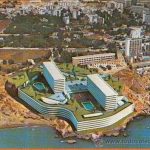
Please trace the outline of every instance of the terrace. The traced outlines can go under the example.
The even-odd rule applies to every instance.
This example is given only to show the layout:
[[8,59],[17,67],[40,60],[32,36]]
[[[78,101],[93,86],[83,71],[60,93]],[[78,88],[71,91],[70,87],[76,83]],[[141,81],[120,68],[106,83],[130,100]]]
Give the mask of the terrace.
[[24,73],[19,73],[19,74],[8,79],[9,82],[13,84],[17,87],[21,86],[22,85],[27,81],[29,80],[28,76],[26,72],[22,72]]
[[[27,70],[14,76],[8,80],[9,82],[14,84],[17,88],[20,87],[22,91],[26,93],[28,95],[37,100],[40,100],[42,96],[48,97],[53,94],[52,90],[49,87],[45,79],[41,73],[41,69],[39,68],[32,68],[34,69]],[[39,85],[43,85],[41,86],[39,88]]]

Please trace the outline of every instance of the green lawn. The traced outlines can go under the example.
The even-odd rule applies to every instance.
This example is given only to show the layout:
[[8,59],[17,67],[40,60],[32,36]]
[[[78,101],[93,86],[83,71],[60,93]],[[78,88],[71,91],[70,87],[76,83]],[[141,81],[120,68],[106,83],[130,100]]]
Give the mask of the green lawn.
[[[61,18],[55,16],[43,15],[34,15],[30,14],[26,16],[16,16],[12,22],[9,26],[5,31],[5,33],[18,34],[47,34],[52,33],[56,31],[61,27],[63,26],[63,22],[62,22]],[[43,18],[47,20],[45,21],[43,21]]]
[[120,94],[121,94],[123,86],[123,82],[122,84],[121,81],[120,82],[117,78],[111,77],[107,82],[112,88]]
[[[78,66],[74,66],[74,70],[77,76],[81,76],[84,77],[88,75],[89,74],[93,74],[98,72],[95,71],[90,71],[90,70],[86,68],[82,68]],[[63,72],[70,73],[72,73],[73,65],[72,63],[67,64],[65,63],[60,63],[62,64],[57,64],[58,68]]]
[[34,89],[35,88],[31,85],[30,85],[26,87],[21,89],[21,90],[34,99],[39,100],[41,100],[41,97],[48,97],[52,94],[47,92],[42,93],[44,92],[40,92]]
[[23,73],[20,73],[17,75],[8,79],[9,82],[15,84],[16,87],[18,87],[22,85],[24,84],[22,83],[24,83],[29,80],[29,79],[26,72],[21,72]]
[[14,84],[15,84],[16,87],[18,87],[22,85],[23,85],[23,83],[27,82],[25,81],[30,81],[34,76],[39,74],[41,70],[42,69],[35,67],[37,68],[29,69],[30,70],[27,69],[26,71],[19,73],[18,74],[14,76],[9,78],[8,81]]

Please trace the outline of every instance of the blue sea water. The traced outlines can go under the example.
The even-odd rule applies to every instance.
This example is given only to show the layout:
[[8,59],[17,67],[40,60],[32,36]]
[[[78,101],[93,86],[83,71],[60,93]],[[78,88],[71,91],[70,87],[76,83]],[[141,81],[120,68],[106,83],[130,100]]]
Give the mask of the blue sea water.
[[22,128],[2,129],[0,131],[0,148],[93,148],[100,147],[111,148],[109,147],[118,148],[128,147],[133,148],[131,147],[138,148],[146,148],[150,147],[150,117],[138,117],[140,118],[136,119],[130,123],[125,131],[125,132],[127,136],[120,135],[117,137],[104,137],[96,142],[96,143],[89,140],[85,140],[77,139],[77,143],[73,144],[70,144],[66,143],[66,140],[60,137],[56,137],[56,131],[53,129],[49,127],[28,127]]

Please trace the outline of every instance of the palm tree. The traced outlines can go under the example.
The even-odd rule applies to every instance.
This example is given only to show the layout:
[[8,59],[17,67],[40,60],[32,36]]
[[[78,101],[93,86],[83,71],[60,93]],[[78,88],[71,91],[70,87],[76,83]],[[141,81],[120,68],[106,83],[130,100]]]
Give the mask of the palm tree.
[[119,93],[121,90],[121,85],[119,85]]

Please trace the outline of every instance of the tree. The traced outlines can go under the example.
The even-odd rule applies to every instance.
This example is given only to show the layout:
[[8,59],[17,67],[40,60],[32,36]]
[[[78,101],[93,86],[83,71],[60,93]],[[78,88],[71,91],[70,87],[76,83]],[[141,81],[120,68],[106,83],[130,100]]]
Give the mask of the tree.
[[119,85],[119,93],[121,90],[121,85]]
[[4,65],[7,64],[7,60],[3,60],[3,63]]
[[9,64],[14,64],[14,60],[10,59],[8,61]]
[[66,50],[62,51],[61,56],[61,57],[63,61],[63,62],[68,63],[70,63],[72,60],[71,54],[67,51]]
[[107,65],[108,70],[111,70],[113,68],[109,65]]

